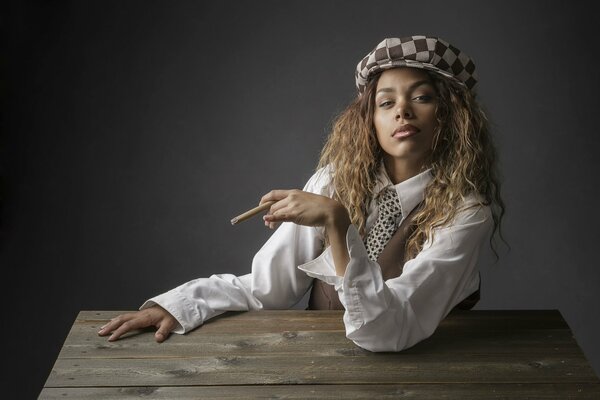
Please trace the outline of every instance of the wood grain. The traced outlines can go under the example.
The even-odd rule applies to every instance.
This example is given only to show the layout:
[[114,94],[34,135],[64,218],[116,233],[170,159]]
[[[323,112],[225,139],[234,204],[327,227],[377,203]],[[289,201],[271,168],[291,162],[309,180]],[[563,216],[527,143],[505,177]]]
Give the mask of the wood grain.
[[[154,341],[153,332],[146,331],[115,342],[108,342],[106,337],[99,337],[95,334],[99,327],[92,327],[86,330],[71,332],[58,358],[167,358],[186,357],[192,354],[200,354],[206,356],[225,356],[234,352],[238,355],[280,355],[313,354],[325,357],[335,355],[369,356],[371,353],[360,348],[346,338],[343,333],[314,331],[288,331],[261,334],[253,333],[244,334],[234,333],[205,333],[200,329],[190,334],[202,336],[193,342],[184,336],[173,335],[165,342],[158,344]],[[574,342],[570,332],[562,330],[550,330],[540,336],[539,331],[504,332],[483,331],[469,336],[455,332],[446,332],[441,328],[431,337],[411,348],[403,351],[403,355],[414,354],[435,354],[441,356],[500,354],[543,354],[581,356],[580,350]]]
[[97,335],[98,328],[123,311],[81,311],[72,327],[39,398],[182,398],[359,398],[432,398],[439,399],[528,398],[536,399],[553,398],[600,398],[600,382],[589,365],[560,313],[554,310],[484,311],[458,311],[450,314],[431,337],[403,352],[373,353],[362,349],[346,338],[341,311],[309,311],[288,310],[228,313],[218,317],[186,335],[173,335],[162,344],[155,343],[152,329],[136,332],[115,343]]
[[426,385],[422,384],[358,385],[282,385],[197,387],[121,387],[99,388],[47,388],[42,391],[40,398],[49,400],[62,399],[100,399],[131,400],[135,399],[164,400],[168,399],[189,400],[207,399],[224,400],[257,398],[264,399],[345,399],[349,400],[364,399],[473,400],[492,399],[522,399],[539,400],[562,399],[597,400],[600,396],[600,385],[588,384],[510,384],[437,384]]
[[389,354],[374,354],[370,357],[334,356],[325,357],[305,355],[290,356],[243,356],[233,355],[221,357],[194,357],[167,359],[66,359],[58,359],[47,381],[47,386],[84,386],[175,385],[179,386],[202,385],[229,385],[241,382],[245,384],[329,384],[450,383],[470,382],[483,383],[497,382],[532,383],[564,382],[573,383],[592,383],[597,380],[587,362],[580,358],[556,357],[471,357],[450,360],[434,356],[409,356]]

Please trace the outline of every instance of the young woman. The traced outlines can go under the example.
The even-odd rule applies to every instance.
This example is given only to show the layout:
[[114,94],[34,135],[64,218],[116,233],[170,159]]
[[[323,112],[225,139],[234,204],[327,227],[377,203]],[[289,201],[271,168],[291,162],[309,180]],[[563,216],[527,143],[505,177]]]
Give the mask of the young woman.
[[474,62],[460,50],[439,38],[420,36],[384,39],[357,66],[355,78],[359,95],[337,119],[322,153],[317,170],[302,190],[274,190],[262,197],[261,202],[276,200],[264,217],[265,225],[272,229],[281,224],[253,259],[251,273],[241,276],[222,274],[194,280],[147,301],[138,312],[117,316],[98,332],[114,341],[128,331],[148,326],[158,327],[155,338],[159,343],[171,333],[187,333],[218,313],[236,310],[284,309],[294,306],[310,289],[309,309],[343,309],[347,337],[363,348],[373,351],[400,351],[430,336],[444,317],[455,307],[470,308],[478,299],[480,279],[476,264],[481,249],[499,228],[504,210],[496,168],[496,157],[486,118],[476,100],[473,88],[476,82]]

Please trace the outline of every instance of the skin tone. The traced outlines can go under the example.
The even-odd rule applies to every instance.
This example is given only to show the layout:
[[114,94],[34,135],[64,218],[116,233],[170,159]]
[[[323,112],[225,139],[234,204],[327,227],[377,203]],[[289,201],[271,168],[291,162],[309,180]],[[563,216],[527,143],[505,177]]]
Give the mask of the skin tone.
[[[436,125],[435,111],[437,98],[435,91],[428,76],[424,71],[414,68],[403,67],[384,71],[381,75],[376,88],[374,119],[374,123],[378,141],[383,151],[383,163],[392,182],[397,184],[418,174],[425,168],[429,161]],[[282,222],[292,222],[300,225],[324,227],[330,243],[337,275],[344,276],[349,257],[346,241],[346,233],[351,222],[347,210],[338,202],[328,197],[295,189],[293,190],[273,190],[262,197],[260,204],[271,200],[277,201],[263,218],[265,225],[273,230]],[[176,320],[168,311],[157,305],[141,311],[121,315],[113,319],[97,333],[101,336],[110,336],[108,340],[113,341],[128,332],[150,326],[156,327],[155,340],[160,343],[165,340],[178,324]],[[405,137],[394,137],[395,130],[407,123],[417,128],[418,133]]]
[[121,336],[130,331],[147,327],[152,326],[156,327],[155,340],[159,343],[164,341],[178,324],[177,321],[167,310],[157,305],[137,312],[120,315],[110,321],[99,330],[98,335],[103,336],[110,335],[108,340],[112,341],[116,340]]
[[[404,67],[388,70],[382,73],[377,85],[375,99],[374,123],[378,141],[383,151],[383,161],[390,178],[395,185],[414,176],[423,171],[429,162],[437,121],[435,115],[437,100],[436,92],[428,75],[420,69]],[[417,134],[406,137],[394,137],[394,132],[401,126],[409,124],[418,129]]]

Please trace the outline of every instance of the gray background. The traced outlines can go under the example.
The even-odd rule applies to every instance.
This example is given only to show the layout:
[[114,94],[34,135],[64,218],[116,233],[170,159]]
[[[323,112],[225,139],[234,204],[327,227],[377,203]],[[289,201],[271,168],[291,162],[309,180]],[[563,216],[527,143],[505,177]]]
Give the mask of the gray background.
[[143,300],[193,278],[223,272],[248,273],[252,256],[271,233],[256,219],[232,228],[228,220],[253,204],[271,188],[301,188],[312,172],[332,119],[355,95],[353,75],[356,62],[385,37],[419,34],[437,35],[457,45],[475,59],[480,75],[479,96],[491,119],[499,150],[507,210],[504,233],[512,249],[500,246],[501,261],[495,263],[490,251],[481,260],[483,298],[478,309],[560,309],[597,374],[600,370],[600,304],[597,250],[598,96],[596,13],[582,2],[495,2],[316,1],[124,2],[99,1],[93,2],[14,2],[2,13],[4,86],[0,170],[5,181],[1,223],[0,260],[2,275],[2,388],[25,397],[38,395],[78,310],[136,309]]

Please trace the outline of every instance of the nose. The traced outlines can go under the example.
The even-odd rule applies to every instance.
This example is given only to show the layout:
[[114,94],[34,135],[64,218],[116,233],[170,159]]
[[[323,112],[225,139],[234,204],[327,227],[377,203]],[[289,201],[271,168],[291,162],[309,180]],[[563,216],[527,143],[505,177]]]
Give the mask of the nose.
[[413,117],[413,113],[411,108],[410,107],[407,103],[408,102],[399,102],[397,107],[396,110],[396,119],[409,119]]

